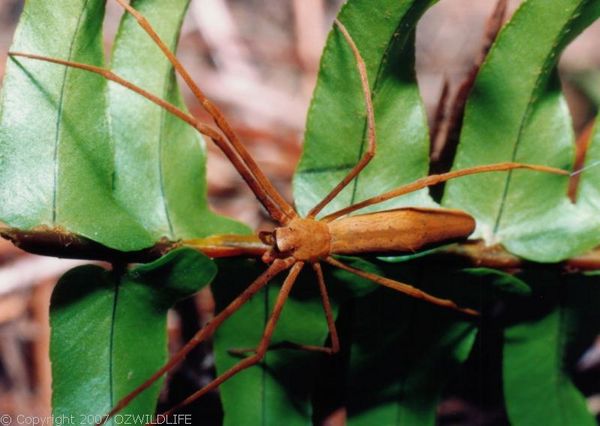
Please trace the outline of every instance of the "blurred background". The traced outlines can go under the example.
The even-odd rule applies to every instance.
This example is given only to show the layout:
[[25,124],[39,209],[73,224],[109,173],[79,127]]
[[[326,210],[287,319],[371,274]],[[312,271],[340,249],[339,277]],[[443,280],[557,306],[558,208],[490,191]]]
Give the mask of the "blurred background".
[[[333,20],[342,2],[337,0],[193,0],[182,33],[178,55],[208,96],[222,107],[254,157],[288,200],[292,198],[290,181],[301,152],[304,124],[318,68],[320,53]],[[48,356],[48,304],[54,283],[61,274],[81,262],[39,257],[22,252],[0,239],[0,413],[46,416],[50,414],[51,377]],[[420,20],[417,36],[417,75],[431,123],[440,115],[439,99],[452,97],[480,56],[486,24],[496,5],[496,0],[442,0]],[[577,134],[583,134],[596,115],[600,99],[600,23],[596,23],[572,44],[561,59],[560,70]],[[257,228],[267,227],[269,223],[252,194],[228,162],[214,146],[209,146],[208,167],[209,196],[214,209]],[[503,424],[501,408],[479,404],[476,396],[464,395],[456,383],[439,409],[440,424]],[[212,315],[212,297],[205,291],[177,308],[170,318],[170,330],[175,347],[180,339]],[[591,410],[600,414],[600,341],[585,354],[576,373],[577,384],[586,393]],[[178,387],[198,388],[212,376],[210,347],[204,347],[169,380],[181,383]],[[4,69],[6,57],[24,0],[1,0],[0,5],[0,76]],[[122,12],[114,1],[108,0],[105,37],[108,52]],[[196,408],[210,424],[220,424],[219,400],[213,395]],[[203,114],[187,92],[190,109],[199,116]],[[510,0],[508,10],[509,16],[521,1]],[[166,405],[171,397],[168,389],[162,397]]]

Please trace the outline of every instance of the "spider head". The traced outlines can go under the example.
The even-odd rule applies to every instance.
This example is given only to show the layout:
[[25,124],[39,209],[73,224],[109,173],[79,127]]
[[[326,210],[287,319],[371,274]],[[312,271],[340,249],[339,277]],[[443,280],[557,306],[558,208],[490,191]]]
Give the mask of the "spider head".
[[293,257],[299,261],[315,261],[330,254],[331,236],[327,224],[311,219],[294,219],[286,226],[280,227],[271,232],[261,232],[259,236],[262,242],[272,247],[265,254],[262,259],[269,264],[276,258],[282,258]]

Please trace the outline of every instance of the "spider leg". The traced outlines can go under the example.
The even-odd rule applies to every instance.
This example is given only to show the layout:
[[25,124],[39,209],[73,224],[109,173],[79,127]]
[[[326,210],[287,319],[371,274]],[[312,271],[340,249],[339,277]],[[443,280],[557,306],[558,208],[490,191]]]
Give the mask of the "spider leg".
[[352,273],[360,277],[368,279],[378,284],[398,291],[414,298],[420,299],[438,306],[448,308],[472,316],[479,316],[478,312],[472,309],[459,307],[456,303],[450,300],[438,298],[412,286],[371,273],[360,270],[349,266],[331,257],[329,257],[324,260],[331,265]]
[[331,337],[331,344],[330,353],[334,354],[339,352],[340,347],[339,338],[333,315],[330,301],[325,282],[321,265],[318,261],[312,264],[313,270],[314,270],[317,277],[322,304],[328,327],[329,333]]
[[277,220],[281,223],[286,223],[297,216],[294,210],[291,206],[279,193],[270,181],[265,175],[243,145],[222,112],[213,102],[209,100],[174,54],[160,37],[149,22],[143,15],[124,0],[116,0],[127,12],[134,17],[146,33],[153,39],[156,44],[165,55],[178,73],[183,79],[202,106],[211,116],[217,126],[223,133],[227,139],[258,181],[262,189],[284,213],[285,217],[283,221]]
[[168,416],[182,407],[191,403],[217,387],[224,382],[238,373],[250,367],[259,363],[264,357],[267,351],[277,323],[290,292],[304,264],[303,262],[296,262],[291,269],[286,279],[283,284],[276,300],[275,305],[266,326],[261,340],[255,354],[242,360],[237,364],[216,378],[204,387],[188,397],[163,414]]
[[321,210],[343,190],[368,164],[375,155],[376,147],[376,136],[374,112],[370,88],[365,63],[357,47],[346,28],[337,18],[335,22],[351,49],[356,61],[364,96],[367,114],[367,138],[368,142],[367,149],[359,161],[342,180],[331,191],[325,198],[309,211],[307,218],[315,218]]
[[292,267],[294,272],[298,268],[295,259],[288,258],[283,260],[278,259],[273,262],[266,271],[261,274],[255,281],[225,308],[193,336],[184,347],[179,350],[168,362],[143,383],[119,401],[107,414],[99,424],[104,424],[113,416],[124,408],[141,393],[155,383],[158,379],[171,370],[185,358],[190,351],[203,341],[214,334],[217,328],[228,318],[234,313],[255,294],[268,284],[270,280],[283,271]]
[[[287,341],[277,343],[269,346],[267,350],[289,349],[293,349],[331,354],[339,352],[340,346],[338,334],[335,323],[328,293],[326,287],[321,266],[319,262],[312,264],[313,269],[316,273],[322,304],[326,319],[329,333],[331,340],[331,347],[318,346],[314,345],[308,345]],[[232,349],[227,352],[233,355],[244,356],[251,353],[256,353],[258,349],[252,348],[240,348],[238,349]]]
[[172,104],[158,97],[122,78],[107,69],[91,65],[47,57],[39,55],[17,52],[9,52],[10,56],[27,58],[71,67],[97,74],[126,88],[138,94],[176,116],[193,127],[198,131],[212,139],[215,143],[224,153],[249,186],[255,195],[273,219],[280,223],[287,223],[289,215],[274,201],[269,193],[264,190],[262,184],[253,171],[221,132],[213,127],[201,122],[191,115]]
[[464,176],[488,172],[508,171],[515,169],[525,169],[542,172],[564,175],[569,175],[569,173],[563,170],[547,166],[526,164],[509,162],[479,166],[453,171],[441,174],[428,176],[374,197],[362,201],[333,213],[323,218],[321,221],[330,222],[357,210],[386,201],[393,198],[403,195],[456,178]]

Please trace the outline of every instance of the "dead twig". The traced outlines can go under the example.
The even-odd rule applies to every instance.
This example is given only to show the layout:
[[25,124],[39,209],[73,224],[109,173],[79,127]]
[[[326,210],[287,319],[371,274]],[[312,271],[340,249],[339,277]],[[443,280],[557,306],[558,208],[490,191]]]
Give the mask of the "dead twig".
[[[446,114],[441,114],[446,116],[446,121],[440,124],[432,142],[431,161],[431,173],[441,173],[450,169],[457,147],[461,131],[466,104],[470,93],[474,85],[480,69],[505,20],[508,3],[508,0],[499,0],[492,14],[488,19],[480,52],[471,69],[459,87],[448,108],[444,104],[437,108],[446,111],[449,107],[450,111]],[[447,97],[441,96],[440,101],[445,102]]]
[[[575,148],[576,150],[573,170],[576,172],[582,169],[584,166],[587,153],[591,145],[596,118],[595,118],[589,122],[577,139]],[[578,188],[581,177],[581,173],[573,173],[569,179],[568,196],[574,202],[576,202]]]

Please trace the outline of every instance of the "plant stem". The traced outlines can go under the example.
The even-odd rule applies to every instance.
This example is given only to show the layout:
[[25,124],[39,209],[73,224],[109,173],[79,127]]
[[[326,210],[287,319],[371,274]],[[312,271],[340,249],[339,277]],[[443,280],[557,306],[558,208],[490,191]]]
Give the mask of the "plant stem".
[[233,235],[221,236],[192,240],[185,242],[163,239],[151,247],[137,251],[125,252],[107,247],[84,237],[56,228],[42,228],[30,230],[22,230],[11,228],[0,228],[0,236],[10,241],[17,247],[34,254],[63,258],[105,261],[112,263],[147,263],[159,258],[171,250],[182,247],[189,247],[194,248],[213,258],[234,257],[259,257],[268,248],[256,237]]
[[[21,230],[13,228],[0,228],[0,236],[10,241],[16,246],[30,253],[52,257],[104,261],[112,263],[146,263],[157,259],[172,250],[182,247],[193,248],[212,258],[243,257],[260,257],[269,248],[257,236],[239,235],[219,235],[206,238],[182,241],[170,241],[164,238],[153,246],[139,251],[125,252],[107,247],[81,236],[56,228],[40,228],[32,230]],[[500,246],[487,247],[479,241],[452,245],[439,251],[435,255],[437,260],[447,263],[466,264],[470,266],[485,267],[508,271],[514,271],[534,267],[538,264],[524,260],[509,253]],[[600,270],[600,247],[588,253],[569,259],[556,265],[569,272]]]

